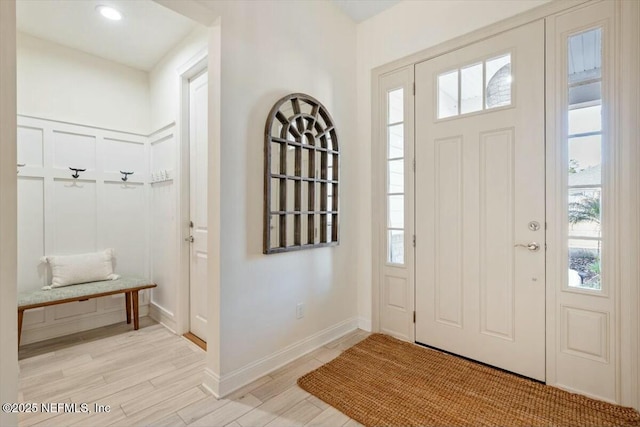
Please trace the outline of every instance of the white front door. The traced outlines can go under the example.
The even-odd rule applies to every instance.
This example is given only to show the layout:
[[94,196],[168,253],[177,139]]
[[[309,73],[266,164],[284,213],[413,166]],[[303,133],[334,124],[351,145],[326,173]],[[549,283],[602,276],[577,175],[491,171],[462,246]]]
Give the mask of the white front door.
[[545,380],[545,218],[544,25],[541,20],[416,65],[416,172],[415,183],[416,205],[416,341],[539,380]]
[[189,106],[190,172],[190,205],[191,233],[192,239],[190,261],[190,332],[206,342],[207,338],[207,239],[208,228],[207,219],[207,185],[208,167],[207,163],[208,153],[208,103],[208,84],[207,73],[205,72],[190,80],[189,87],[189,93],[190,99]]

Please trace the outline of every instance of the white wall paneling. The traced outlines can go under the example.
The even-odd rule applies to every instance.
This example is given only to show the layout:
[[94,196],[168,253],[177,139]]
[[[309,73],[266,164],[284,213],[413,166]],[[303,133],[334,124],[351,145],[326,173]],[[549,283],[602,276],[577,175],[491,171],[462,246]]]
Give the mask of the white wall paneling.
[[513,341],[515,328],[515,289],[514,278],[516,273],[515,254],[512,248],[515,239],[514,220],[516,216],[515,187],[515,129],[512,127],[507,129],[483,132],[480,136],[480,251],[481,255],[480,266],[480,327],[482,333],[501,337]]
[[176,145],[176,124],[171,124],[151,135],[149,147],[150,159],[150,236],[151,279],[155,283],[164,283],[153,291],[151,315],[173,331],[177,331],[176,306],[177,295],[178,265],[178,225],[176,220],[178,209],[178,198],[176,180],[176,159],[178,147]]
[[[148,220],[149,204],[148,136],[24,116],[18,116],[18,163],[26,164],[18,172],[18,292],[39,289],[50,281],[49,268],[38,260],[44,255],[62,255],[96,251],[108,248],[115,248],[115,270],[117,274],[149,278]],[[23,343],[28,343],[125,320],[124,299],[121,295],[26,311],[24,320]],[[148,291],[141,294],[141,314],[147,314],[149,300]],[[72,178],[69,167],[88,169],[77,179]],[[120,170],[134,172],[125,183],[121,179]]]

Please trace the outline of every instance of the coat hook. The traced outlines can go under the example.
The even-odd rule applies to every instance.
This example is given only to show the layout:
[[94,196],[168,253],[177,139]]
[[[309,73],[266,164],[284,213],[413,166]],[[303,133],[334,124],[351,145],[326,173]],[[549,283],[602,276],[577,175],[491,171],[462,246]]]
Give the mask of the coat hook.
[[132,175],[135,173],[133,172],[128,172],[120,171],[120,173],[124,176],[120,179],[125,182],[128,181],[128,175]]
[[70,171],[71,170],[76,172],[73,174],[72,173],[72,177],[76,179],[79,178],[79,172],[83,172],[87,170],[85,169],[73,168],[69,167]]
[[[22,163],[18,163],[17,166],[19,168],[21,168],[26,166],[26,164]],[[18,169],[17,172],[19,175],[20,170],[21,169]]]

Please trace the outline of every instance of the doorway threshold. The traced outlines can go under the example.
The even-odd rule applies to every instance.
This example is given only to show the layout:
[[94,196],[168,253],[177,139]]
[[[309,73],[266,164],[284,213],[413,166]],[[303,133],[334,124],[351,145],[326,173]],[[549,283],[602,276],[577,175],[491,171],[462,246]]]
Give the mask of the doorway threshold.
[[207,350],[207,346],[206,342],[190,332],[186,332],[183,336],[184,337],[195,344],[201,348],[205,351]]

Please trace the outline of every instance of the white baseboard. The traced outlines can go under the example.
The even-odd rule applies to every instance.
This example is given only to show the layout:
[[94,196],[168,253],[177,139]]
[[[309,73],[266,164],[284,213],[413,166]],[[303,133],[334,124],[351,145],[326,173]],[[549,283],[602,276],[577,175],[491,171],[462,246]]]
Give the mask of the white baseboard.
[[[107,311],[77,318],[72,317],[64,319],[64,321],[55,321],[51,323],[40,326],[29,328],[26,324],[23,328],[21,339],[21,345],[29,344],[37,342],[81,332],[121,322],[126,319],[126,314],[124,308],[120,310],[115,310]],[[139,317],[143,317],[149,314],[149,305],[139,305]]]
[[585,391],[567,386],[559,383],[552,384],[548,383],[546,384],[551,386],[556,387],[574,394],[583,395],[593,399],[607,402],[613,404],[620,404],[614,400],[601,396],[589,393]]
[[360,317],[358,319],[358,328],[365,331],[370,332],[372,332],[372,322],[370,318]]
[[357,317],[353,317],[330,327],[286,347],[272,354],[233,371],[220,377],[206,368],[203,386],[218,398],[223,397],[240,388],[310,352],[358,328],[359,321]]
[[170,312],[162,307],[156,304],[152,301],[149,305],[149,316],[156,321],[161,324],[175,334],[177,330],[177,323],[174,314]]
[[217,399],[221,399],[220,392],[220,377],[214,372],[210,368],[205,368],[204,373],[203,383],[203,387],[213,395]]

